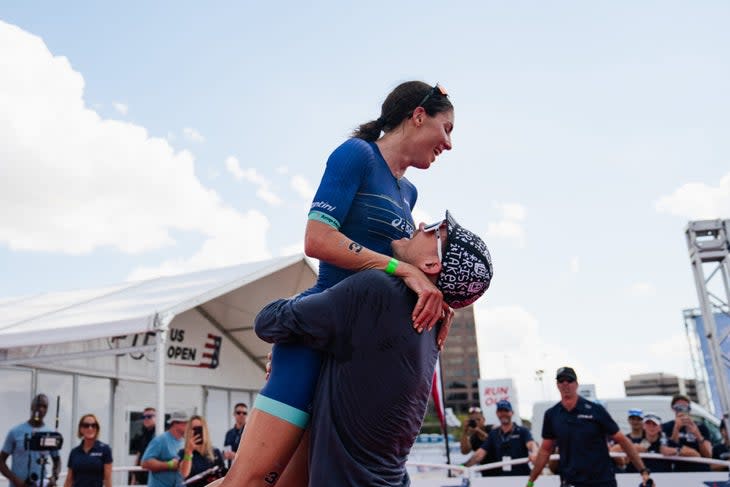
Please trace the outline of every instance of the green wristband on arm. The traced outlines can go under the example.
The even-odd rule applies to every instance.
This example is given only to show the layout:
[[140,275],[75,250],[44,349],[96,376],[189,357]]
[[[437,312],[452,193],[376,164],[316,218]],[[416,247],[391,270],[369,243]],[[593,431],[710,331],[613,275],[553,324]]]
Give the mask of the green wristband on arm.
[[526,486],[529,487],[534,487],[534,482],[530,480],[528,480]]
[[390,275],[394,275],[395,272],[399,263],[398,259],[392,258],[391,258],[386,267],[384,270],[386,274]]
[[175,468],[174,463],[174,459],[172,459],[166,462],[168,469],[169,470],[173,470]]

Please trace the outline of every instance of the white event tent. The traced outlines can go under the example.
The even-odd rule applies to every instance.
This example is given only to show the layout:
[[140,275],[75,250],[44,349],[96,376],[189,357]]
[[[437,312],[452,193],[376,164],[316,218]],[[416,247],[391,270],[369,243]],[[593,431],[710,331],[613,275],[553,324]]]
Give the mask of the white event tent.
[[[0,398],[21,408],[19,418],[27,419],[28,396],[16,390],[42,392],[58,390],[66,409],[62,417],[68,424],[62,427],[65,436],[75,436],[74,421],[86,412],[101,408],[109,424],[104,440],[125,451],[130,438],[130,411],[138,411],[147,405],[155,405],[158,411],[180,409],[207,414],[212,431],[220,435],[230,424],[230,403],[243,398],[250,400],[263,383],[263,371],[270,345],[258,339],[253,331],[253,318],[263,306],[276,298],[292,296],[312,286],[316,279],[316,269],[310,261],[301,254],[265,261],[85,290],[51,293],[11,299],[0,299]],[[52,401],[48,417],[55,408],[54,394],[49,394]],[[94,384],[97,391],[90,395],[87,384]],[[157,421],[158,433],[164,428],[163,421]],[[215,445],[223,446],[216,436]],[[26,379],[33,384],[21,385]]]

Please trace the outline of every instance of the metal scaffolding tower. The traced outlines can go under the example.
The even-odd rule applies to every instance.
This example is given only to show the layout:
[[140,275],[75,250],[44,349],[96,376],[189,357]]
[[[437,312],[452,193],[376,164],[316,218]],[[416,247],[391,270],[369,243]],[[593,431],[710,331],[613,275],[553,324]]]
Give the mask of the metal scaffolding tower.
[[[717,400],[723,411],[715,411],[716,414],[730,414],[730,385],[727,371],[730,366],[730,356],[723,352],[723,346],[730,342],[730,330],[726,330],[719,336],[715,319],[715,313],[728,313],[730,298],[730,220],[718,220],[691,221],[686,228],[687,243],[699,301],[699,308],[702,316],[714,378],[715,384],[708,384],[718,395]],[[706,277],[705,268],[710,270]]]

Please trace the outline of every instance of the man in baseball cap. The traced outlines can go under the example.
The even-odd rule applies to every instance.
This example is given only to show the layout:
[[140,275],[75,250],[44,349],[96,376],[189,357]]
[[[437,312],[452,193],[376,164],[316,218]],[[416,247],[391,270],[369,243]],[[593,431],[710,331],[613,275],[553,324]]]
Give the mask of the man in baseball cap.
[[177,453],[185,446],[183,439],[189,416],[185,411],[173,411],[168,419],[169,429],[164,433],[154,438],[149,444],[142,455],[141,466],[149,471],[148,487],[160,487],[181,486],[183,479],[177,468],[181,460]]
[[[487,439],[463,466],[471,466],[483,463],[490,463],[528,457],[531,462],[535,461],[538,450],[537,445],[528,429],[516,424],[512,421],[513,411],[511,403],[504,399],[496,402],[496,414],[499,421],[499,426],[492,429]],[[522,476],[530,474],[530,467],[525,463],[514,465],[509,464],[497,469],[483,470],[482,476]]]
[[609,454],[606,438],[610,438],[616,443],[620,445],[638,471],[645,467],[632,442],[619,430],[618,426],[603,406],[584,398],[577,393],[578,385],[576,372],[572,367],[564,366],[556,370],[556,382],[562,400],[544,412],[542,434],[543,440],[526,486],[531,487],[546,465],[555,446],[559,447],[561,481],[570,485],[593,485],[605,487],[616,487],[616,482],[613,462]]
[[[406,459],[424,418],[440,344],[438,340],[441,325],[420,333],[413,328],[411,315],[418,296],[399,278],[377,269],[360,271],[323,292],[272,302],[255,319],[255,331],[266,342],[303,344],[324,353],[313,408],[310,430],[309,485],[407,485]],[[432,225],[421,224],[411,238],[391,242],[394,258],[418,268],[441,289],[446,303],[455,308],[467,306],[484,294],[492,277],[491,257],[483,239],[459,225],[447,211],[444,219]],[[310,412],[295,408],[277,400],[276,392],[265,387],[256,399],[234,463],[222,487],[245,485],[272,473],[284,483],[291,470],[279,477],[290,455],[308,424]],[[298,371],[289,369],[283,364],[278,368],[274,364],[270,375],[285,374],[279,380],[296,387]],[[290,479],[293,485],[307,485],[306,479]]]

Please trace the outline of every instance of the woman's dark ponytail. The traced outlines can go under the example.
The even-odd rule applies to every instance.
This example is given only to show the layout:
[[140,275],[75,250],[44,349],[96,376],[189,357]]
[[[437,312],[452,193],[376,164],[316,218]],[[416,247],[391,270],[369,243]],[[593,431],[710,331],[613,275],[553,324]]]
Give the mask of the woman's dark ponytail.
[[[419,102],[432,90],[432,86],[420,81],[409,81],[400,84],[387,96],[381,107],[381,115],[378,119],[362,124],[352,132],[352,137],[362,139],[366,141],[373,142],[379,139],[382,132],[387,132],[398,126],[405,119],[411,116],[414,110],[419,106]],[[446,95],[430,96],[422,106],[428,115],[433,116],[438,113],[453,110],[453,106]]]

